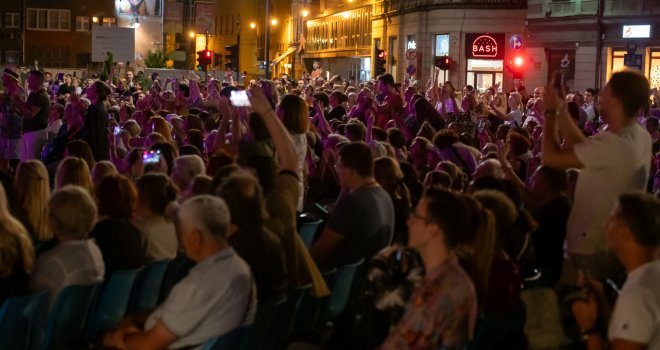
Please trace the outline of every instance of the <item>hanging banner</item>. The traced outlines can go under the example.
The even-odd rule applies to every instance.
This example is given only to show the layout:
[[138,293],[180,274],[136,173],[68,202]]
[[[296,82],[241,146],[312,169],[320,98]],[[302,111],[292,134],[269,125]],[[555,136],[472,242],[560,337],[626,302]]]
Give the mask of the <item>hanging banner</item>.
[[195,5],[195,21],[196,33],[203,34],[207,32],[212,35],[216,35],[216,5],[213,3],[203,3],[197,2]]
[[502,60],[505,56],[505,34],[479,33],[466,33],[465,37],[466,55],[468,59],[495,59]]
[[173,34],[176,33],[183,33],[184,6],[182,2],[166,1],[164,4],[164,8],[163,29],[165,33]]

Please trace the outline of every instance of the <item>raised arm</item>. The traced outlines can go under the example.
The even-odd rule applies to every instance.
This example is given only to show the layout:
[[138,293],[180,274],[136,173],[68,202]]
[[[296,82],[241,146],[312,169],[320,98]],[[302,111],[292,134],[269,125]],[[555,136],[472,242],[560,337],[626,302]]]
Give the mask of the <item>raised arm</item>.
[[280,171],[289,171],[298,175],[299,168],[297,154],[291,137],[283,124],[277,117],[269,102],[259,88],[250,90],[249,98],[254,111],[259,114],[270,134],[277,152],[280,163]]

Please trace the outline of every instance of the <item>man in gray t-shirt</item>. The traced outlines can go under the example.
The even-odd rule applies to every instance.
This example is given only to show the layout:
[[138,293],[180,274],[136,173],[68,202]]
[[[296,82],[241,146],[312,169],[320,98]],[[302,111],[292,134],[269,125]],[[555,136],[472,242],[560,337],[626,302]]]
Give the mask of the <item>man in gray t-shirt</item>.
[[256,293],[252,276],[248,264],[227,244],[227,232],[230,221],[228,208],[222,199],[206,195],[194,197],[185,202],[179,212],[181,235],[181,243],[188,257],[198,263],[181,282],[176,284],[165,302],[149,315],[129,317],[123,321],[119,329],[108,333],[104,338],[104,346],[123,349],[174,348],[201,349],[205,343],[238,327],[251,324],[256,310]]
[[394,211],[393,204],[388,194],[378,185],[373,176],[373,157],[369,148],[364,142],[353,142],[343,147],[339,152],[338,159],[334,167],[342,189],[342,194],[324,230],[319,238],[311,248],[311,253],[316,262],[324,268],[336,267],[355,262],[362,258],[369,259],[391,242],[394,228]]

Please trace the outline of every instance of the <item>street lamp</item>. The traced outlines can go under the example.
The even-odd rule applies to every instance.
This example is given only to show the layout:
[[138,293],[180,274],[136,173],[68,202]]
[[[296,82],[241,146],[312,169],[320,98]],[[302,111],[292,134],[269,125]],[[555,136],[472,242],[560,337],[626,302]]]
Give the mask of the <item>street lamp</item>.
[[256,23],[254,22],[250,22],[249,25],[251,29],[255,29],[256,27]]
[[309,11],[305,9],[301,11],[301,13],[302,17],[307,17],[309,15]]
[[279,21],[275,18],[272,18],[271,21],[271,25],[273,26],[277,26],[278,22]]
[[189,38],[192,39],[194,39],[196,35],[197,34],[193,31],[191,31],[187,34],[189,34]]

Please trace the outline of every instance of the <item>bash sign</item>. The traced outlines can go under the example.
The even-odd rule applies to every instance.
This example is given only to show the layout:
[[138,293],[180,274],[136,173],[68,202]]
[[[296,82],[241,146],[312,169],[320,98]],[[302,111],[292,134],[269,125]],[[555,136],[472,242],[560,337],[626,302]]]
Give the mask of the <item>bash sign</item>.
[[504,59],[505,43],[505,38],[504,34],[494,34],[486,33],[482,34],[466,33],[466,54],[469,59]]

